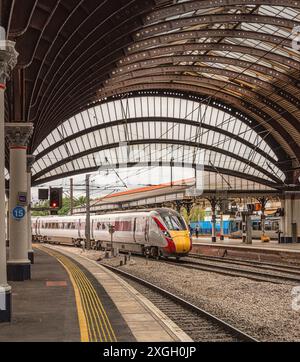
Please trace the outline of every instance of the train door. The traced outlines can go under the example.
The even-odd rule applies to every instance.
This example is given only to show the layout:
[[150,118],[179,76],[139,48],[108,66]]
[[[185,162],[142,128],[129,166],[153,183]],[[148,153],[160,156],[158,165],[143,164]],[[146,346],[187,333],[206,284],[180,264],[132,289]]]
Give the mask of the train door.
[[149,244],[149,219],[147,216],[146,220],[145,231],[145,243],[148,244]]
[[297,223],[292,223],[292,241],[293,243],[297,243],[298,239],[297,227]]
[[137,218],[134,218],[133,231],[133,237],[135,243],[136,241],[136,232]]
[[[94,220],[91,220],[91,238],[94,240],[95,239],[94,234]],[[96,226],[96,223],[95,224]]]

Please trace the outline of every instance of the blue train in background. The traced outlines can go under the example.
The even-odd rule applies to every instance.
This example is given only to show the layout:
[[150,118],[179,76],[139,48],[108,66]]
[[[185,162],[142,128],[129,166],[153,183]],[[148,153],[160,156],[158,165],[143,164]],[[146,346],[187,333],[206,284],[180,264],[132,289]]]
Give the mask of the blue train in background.
[[[231,238],[242,238],[242,220],[239,216],[228,220],[223,220],[224,230],[224,235],[227,236],[227,235]],[[264,222],[265,224],[265,235],[270,237],[270,239],[278,239],[279,235],[277,234],[282,231],[282,222],[281,217],[267,216]],[[199,222],[194,222],[190,223],[191,231],[195,236],[195,229],[198,224],[199,227],[199,235],[207,236],[212,234],[212,225],[211,221],[201,221]],[[252,234],[253,238],[258,239],[262,236],[262,222],[260,216],[254,215],[251,217],[252,221]],[[216,230],[217,234],[220,234],[220,222],[218,219],[216,225]]]
[[[199,235],[211,235],[212,233],[212,223],[209,221],[198,221],[200,222],[196,222],[190,223],[191,230],[195,235],[195,231],[197,224],[199,227]],[[225,235],[229,235],[230,233],[230,221],[228,220],[223,222],[224,234]],[[220,228],[220,222],[217,222],[216,227],[216,232],[219,233],[220,233],[221,226]]]

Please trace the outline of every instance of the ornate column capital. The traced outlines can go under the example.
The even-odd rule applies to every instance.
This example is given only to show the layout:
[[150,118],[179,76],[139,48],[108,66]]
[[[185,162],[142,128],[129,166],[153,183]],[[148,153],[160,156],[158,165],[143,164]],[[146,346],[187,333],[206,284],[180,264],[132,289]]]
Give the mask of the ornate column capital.
[[5,126],[6,137],[9,143],[10,148],[11,147],[27,147],[29,141],[33,133],[33,124],[31,123],[24,123],[19,122],[15,123],[6,123]]
[[10,41],[6,40],[5,30],[4,28],[0,26],[0,85],[2,85],[2,87],[6,84],[6,80],[9,78],[9,74],[16,65],[18,56],[19,55],[15,49],[15,42]]

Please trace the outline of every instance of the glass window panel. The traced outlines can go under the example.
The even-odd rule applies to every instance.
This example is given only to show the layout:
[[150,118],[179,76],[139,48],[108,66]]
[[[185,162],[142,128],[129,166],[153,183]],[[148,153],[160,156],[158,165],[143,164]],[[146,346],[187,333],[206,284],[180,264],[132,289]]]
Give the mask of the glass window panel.
[[119,101],[119,100],[114,102],[115,106],[116,114],[116,119],[119,120],[123,119],[124,109],[126,113],[127,108],[127,99]]
[[100,131],[101,137],[103,141],[103,144],[109,143],[108,142],[106,134],[106,130],[105,129],[101,129]]
[[195,115],[194,115],[196,107],[195,109],[193,106],[193,102],[188,101],[187,103],[186,114],[185,119],[190,120],[192,120],[193,119]]
[[114,104],[113,102],[108,102],[107,105],[109,117],[109,121],[112,122],[116,120],[116,114]]
[[162,113],[161,106],[161,101],[160,97],[155,97],[155,115],[156,117],[160,117]]
[[168,108],[168,117],[173,118],[174,118],[174,98],[167,98],[168,106],[167,104]]
[[142,114],[141,104],[141,100],[139,98],[135,98],[135,105],[136,117],[141,118],[143,113]]
[[155,98],[153,97],[148,97],[148,103],[149,113],[149,117],[154,117],[155,115],[155,100],[154,102]]
[[101,109],[103,117],[104,123],[108,123],[110,120],[109,112],[108,111],[107,104],[103,104],[99,107],[101,107]]
[[115,138],[111,128],[107,128],[109,129],[106,129],[108,139],[108,143],[110,144],[115,142]]
[[97,121],[97,123],[100,124],[104,123],[104,120],[102,110],[102,105],[98,106],[97,106],[93,109],[95,109],[95,113],[97,114],[95,114]]
[[136,117],[135,110],[135,100],[132,98],[128,98],[126,104],[127,102],[127,108],[128,118],[134,118]]
[[176,118],[180,118],[180,99],[175,98],[174,101],[174,117]]
[[90,134],[92,133],[88,134],[87,136],[89,140],[89,144],[91,148],[93,148],[97,147],[97,142],[95,137],[94,134]]
[[180,117],[181,119],[185,119],[187,114],[187,110],[186,112],[187,107],[187,103],[188,101],[184,99],[181,99],[180,104],[181,102],[180,107]]
[[141,104],[142,108],[142,116],[145,117],[149,117],[148,110],[148,106],[147,97],[142,97],[141,100],[142,106]]
[[89,115],[87,111],[83,111],[81,114],[82,118],[82,120],[80,120],[81,124],[83,119],[83,121],[84,124],[82,125],[82,129],[87,129],[91,127],[92,126],[90,120]]
[[73,123],[72,125],[74,129],[75,125],[76,124],[76,132],[81,131],[86,129],[83,118],[82,119],[82,114],[78,115],[76,115],[75,118],[76,121],[73,126]]

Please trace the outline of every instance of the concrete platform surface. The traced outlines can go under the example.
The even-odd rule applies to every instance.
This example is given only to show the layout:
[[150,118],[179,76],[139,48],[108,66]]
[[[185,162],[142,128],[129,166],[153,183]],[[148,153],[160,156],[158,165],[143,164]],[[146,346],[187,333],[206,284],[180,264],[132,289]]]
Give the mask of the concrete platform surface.
[[193,244],[195,245],[199,244],[204,245],[212,245],[227,246],[231,246],[245,248],[261,249],[285,251],[289,252],[290,251],[300,253],[300,243],[286,244],[279,244],[278,241],[271,240],[270,242],[263,242],[260,240],[253,240],[252,244],[247,244],[243,243],[241,239],[229,239],[227,238],[223,241],[219,240],[218,239],[216,243],[212,243],[211,238],[197,238],[193,237]]
[[135,338],[139,342],[171,342],[175,341],[192,342],[191,338],[187,335],[173,322],[163,313],[155,307],[152,303],[139,293],[127,283],[119,277],[96,262],[78,253],[78,249],[45,245],[42,247],[52,251],[58,252],[69,257],[84,268],[96,278],[111,299],[124,319]]
[[272,241],[266,243],[259,240],[253,240],[253,244],[245,244],[239,239],[226,239],[223,241],[218,240],[215,244],[208,238],[193,238],[193,247],[192,252],[197,253],[202,255],[224,257],[229,257],[254,260],[269,262],[275,262],[300,265],[300,244],[279,244],[278,242]]
[[148,300],[115,274],[85,257],[68,252],[62,247],[57,247],[45,245],[36,245],[35,250],[35,263],[32,267],[32,280],[24,282],[11,283],[13,290],[13,318],[11,323],[0,324],[0,342],[136,342],[168,342],[181,341],[188,342],[193,341],[183,331]]
[[41,342],[80,341],[80,335],[74,291],[67,272],[57,260],[41,251],[37,250],[35,256],[36,257],[35,264],[32,268],[32,280],[24,282],[14,282],[10,283],[13,291],[12,307],[13,311],[13,318],[11,324],[0,324],[0,342]]

